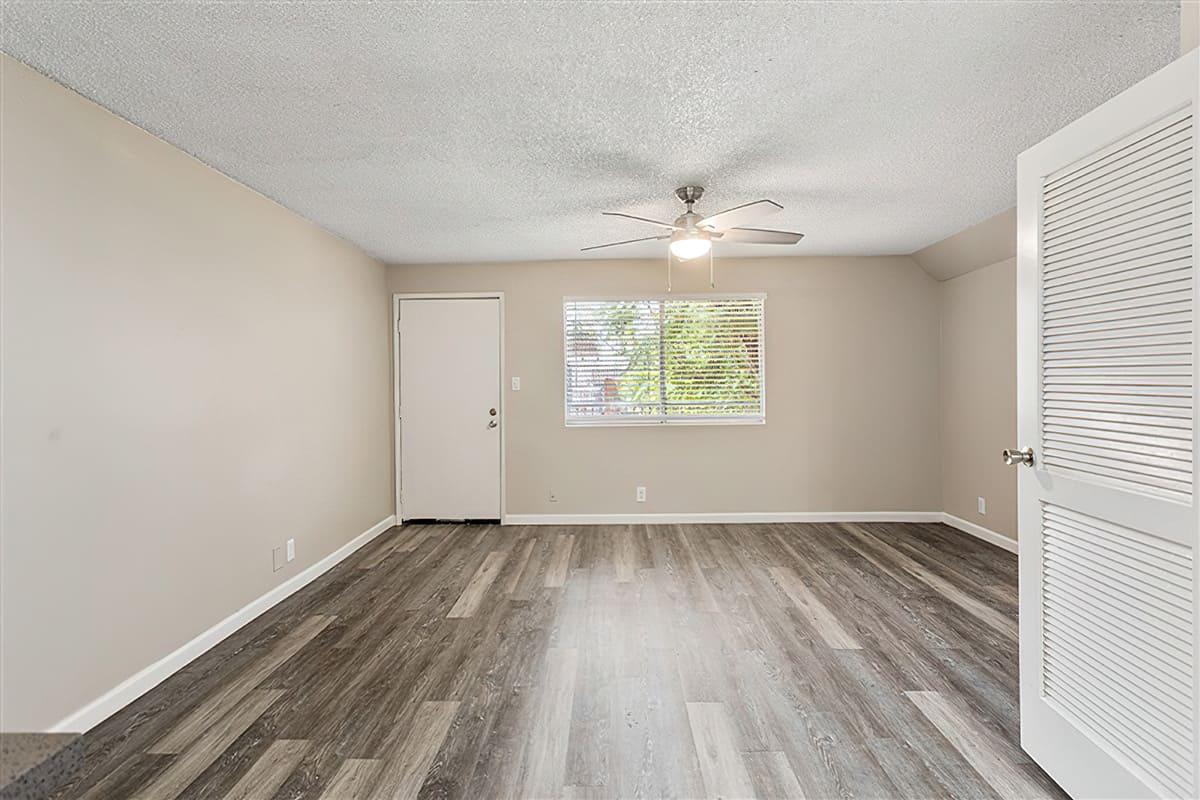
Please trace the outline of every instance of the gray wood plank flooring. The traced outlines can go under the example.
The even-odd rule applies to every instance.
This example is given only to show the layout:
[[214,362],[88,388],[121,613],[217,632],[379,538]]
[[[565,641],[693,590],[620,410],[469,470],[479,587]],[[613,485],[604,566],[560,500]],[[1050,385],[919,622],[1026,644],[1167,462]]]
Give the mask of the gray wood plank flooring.
[[1060,798],[1065,796],[1019,749],[1015,556],[940,525],[894,524],[564,526],[416,525],[393,529],[84,736],[84,768],[57,798],[313,798],[831,798]]

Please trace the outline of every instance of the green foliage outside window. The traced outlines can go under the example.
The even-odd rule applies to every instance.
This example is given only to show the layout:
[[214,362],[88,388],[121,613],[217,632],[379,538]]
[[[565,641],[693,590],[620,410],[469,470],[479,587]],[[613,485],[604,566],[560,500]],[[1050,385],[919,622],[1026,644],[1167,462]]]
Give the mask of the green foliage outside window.
[[711,417],[762,416],[762,299],[754,298],[697,300],[568,301],[566,305],[568,416],[576,419],[601,416]]

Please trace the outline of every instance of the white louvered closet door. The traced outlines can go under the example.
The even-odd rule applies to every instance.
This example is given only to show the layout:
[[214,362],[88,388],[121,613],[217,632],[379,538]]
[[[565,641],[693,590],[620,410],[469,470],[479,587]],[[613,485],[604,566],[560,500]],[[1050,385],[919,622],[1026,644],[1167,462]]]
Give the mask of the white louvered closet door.
[[1195,446],[1197,397],[1197,201],[1197,88],[1200,64],[1194,51],[1022,154],[1018,162],[1018,429],[1021,446],[1033,448],[1033,465],[1019,465],[1021,704],[1023,748],[1073,796],[1127,798],[1198,797],[1197,770],[1197,471]]

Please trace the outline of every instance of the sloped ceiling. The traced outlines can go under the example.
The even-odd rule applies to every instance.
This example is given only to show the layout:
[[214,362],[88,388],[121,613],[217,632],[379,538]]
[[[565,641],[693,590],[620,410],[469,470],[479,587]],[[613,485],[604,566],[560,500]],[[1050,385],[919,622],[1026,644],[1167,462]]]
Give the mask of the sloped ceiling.
[[1017,239],[1016,208],[1013,207],[911,254],[915,261],[929,274],[937,280],[946,280],[1016,256]]
[[[578,258],[581,246],[653,233],[636,223],[600,217],[602,209],[669,218],[680,210],[671,190],[687,182],[707,186],[701,212],[770,196],[787,208],[765,224],[808,233],[794,249],[719,245],[723,255],[911,253],[1013,205],[1018,152],[1173,59],[1180,41],[1177,2],[814,3],[537,3],[23,2],[5,1],[1,49],[381,258],[398,263]],[[660,243],[599,252],[592,257],[661,256]]]

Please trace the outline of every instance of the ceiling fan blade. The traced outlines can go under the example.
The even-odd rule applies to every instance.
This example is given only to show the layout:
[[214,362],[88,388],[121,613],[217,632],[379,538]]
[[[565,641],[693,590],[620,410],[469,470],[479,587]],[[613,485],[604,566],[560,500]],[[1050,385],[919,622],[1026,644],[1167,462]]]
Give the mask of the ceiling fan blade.
[[796,244],[805,236],[801,233],[763,229],[745,228],[732,228],[722,232],[721,241],[770,244]]
[[618,212],[601,212],[603,215],[621,217],[639,221],[645,222],[665,228],[675,230],[682,230],[682,226],[677,225],[672,222],[668,222],[660,221],[629,214]]
[[586,251],[640,242],[662,240],[670,238],[670,234],[662,234],[664,235],[646,237],[609,243],[581,248],[581,251]]
[[698,226],[723,230],[751,222],[766,215],[780,211],[783,207],[771,200],[763,199],[731,208],[703,218],[698,222]]

